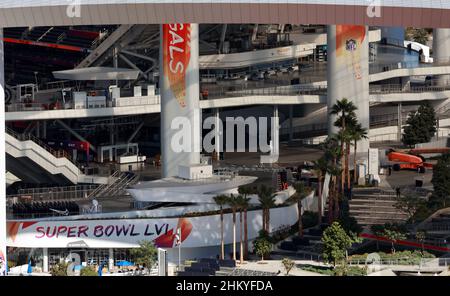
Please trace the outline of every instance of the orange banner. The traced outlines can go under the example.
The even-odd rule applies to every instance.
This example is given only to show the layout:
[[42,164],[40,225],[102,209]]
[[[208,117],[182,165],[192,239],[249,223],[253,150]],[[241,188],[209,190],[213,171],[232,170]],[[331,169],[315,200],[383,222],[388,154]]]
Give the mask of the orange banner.
[[186,107],[186,73],[190,60],[190,54],[191,28],[190,24],[163,24],[163,61],[164,73],[169,82],[169,86],[181,107]]

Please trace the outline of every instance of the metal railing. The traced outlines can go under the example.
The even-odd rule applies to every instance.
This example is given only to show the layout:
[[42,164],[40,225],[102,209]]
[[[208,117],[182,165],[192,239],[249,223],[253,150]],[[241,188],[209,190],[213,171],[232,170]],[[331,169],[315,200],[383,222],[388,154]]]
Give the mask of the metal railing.
[[26,199],[32,201],[50,201],[71,200],[86,199],[88,195],[99,186],[90,184],[88,185],[81,185],[61,187],[51,187],[35,188],[19,189],[17,194],[7,195],[8,204],[11,205],[18,202],[23,199]]
[[7,133],[15,138],[20,141],[31,141],[33,142],[44,149],[55,157],[58,158],[66,158],[76,166],[79,168],[81,167],[80,164],[75,161],[71,156],[71,155],[64,150],[56,150],[52,148],[35,136],[31,134],[20,134],[16,132],[9,128],[5,128]]
[[[436,260],[436,258],[418,258],[404,257],[406,258],[390,259],[382,259],[378,260],[375,262],[367,262],[366,259],[350,259],[346,262],[350,265],[370,265],[374,264],[391,266],[406,265],[418,265],[423,266],[427,264],[428,264],[434,260]],[[445,264],[450,263],[450,261],[445,260]]]

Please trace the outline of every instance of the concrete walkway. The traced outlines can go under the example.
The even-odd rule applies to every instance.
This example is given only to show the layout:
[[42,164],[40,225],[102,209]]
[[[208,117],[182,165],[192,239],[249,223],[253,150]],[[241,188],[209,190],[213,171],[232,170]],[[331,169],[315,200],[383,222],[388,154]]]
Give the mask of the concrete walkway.
[[[243,262],[245,263],[241,265],[238,264],[237,268],[242,269],[267,272],[276,273],[280,272],[278,276],[285,276],[285,270],[283,265],[280,260],[266,260],[262,262],[260,261]],[[325,275],[317,273],[302,270],[295,266],[302,264],[311,265],[319,265],[323,266],[323,263],[318,263],[313,261],[305,260],[295,260],[295,265],[290,272],[289,275],[296,276],[325,276]]]

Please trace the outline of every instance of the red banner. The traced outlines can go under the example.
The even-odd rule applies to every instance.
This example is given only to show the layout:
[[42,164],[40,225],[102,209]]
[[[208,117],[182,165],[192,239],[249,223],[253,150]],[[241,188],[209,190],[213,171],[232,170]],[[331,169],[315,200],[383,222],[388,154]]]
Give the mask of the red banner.
[[190,61],[190,54],[191,28],[190,24],[163,24],[163,60],[164,74],[168,79],[170,88],[182,108],[186,106],[185,97],[186,99],[186,71]]

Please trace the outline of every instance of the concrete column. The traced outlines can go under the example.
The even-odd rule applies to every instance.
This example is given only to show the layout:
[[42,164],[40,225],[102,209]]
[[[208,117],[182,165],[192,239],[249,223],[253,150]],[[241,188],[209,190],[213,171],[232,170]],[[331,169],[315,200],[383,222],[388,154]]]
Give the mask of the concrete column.
[[399,142],[400,141],[402,140],[402,105],[401,101],[398,105],[398,134],[397,138]]
[[215,132],[215,147],[214,149],[216,154],[217,160],[220,160],[221,145],[222,145],[221,141],[220,128],[221,124],[220,123],[220,115],[219,110],[217,107],[215,110],[214,134]]
[[36,137],[39,138],[40,138],[40,130],[41,128],[40,121],[37,121],[36,124]]
[[[0,125],[0,144],[0,179],[2,180],[6,180],[5,153],[5,123],[4,116],[5,112],[4,71],[4,61],[3,38],[3,28],[0,28],[0,112],[1,116]],[[3,265],[5,268],[7,263],[6,242],[6,183],[3,181],[0,184],[0,260],[2,260]],[[6,274],[6,269],[2,268],[0,271],[0,275]]]
[[[354,103],[357,108],[356,114],[361,125],[368,130],[369,126],[369,62],[368,32],[368,28],[364,26],[342,25],[329,25],[327,32],[327,51],[328,61],[327,65],[328,95],[328,111],[339,100],[346,98]],[[338,128],[333,125],[337,116],[328,116],[328,124],[329,134],[337,133]],[[358,152],[367,152],[369,147],[369,140],[362,140],[358,145]]]
[[[450,64],[450,29],[435,28],[433,32],[433,63],[437,65],[442,64]],[[450,75],[440,75],[436,77],[437,79],[437,85],[445,85],[450,83]]]
[[47,273],[48,272],[49,272],[48,255],[48,248],[43,248],[43,272]]
[[43,138],[47,139],[45,138],[47,138],[47,124],[45,120],[43,122]]
[[278,105],[274,105],[274,109],[272,129],[272,134],[271,138],[272,142],[272,150],[271,154],[274,155],[279,155],[279,137],[280,139],[279,130],[280,126],[279,125],[279,118]]
[[289,108],[289,140],[290,142],[293,141],[293,105],[290,105]]
[[161,28],[160,65],[161,121],[161,139],[162,173],[163,178],[178,175],[178,166],[199,163],[200,159],[200,141],[199,137],[200,123],[199,92],[199,53],[198,24],[163,24]]
[[[113,48],[113,66],[114,68],[118,68],[119,49],[117,46]],[[118,81],[116,78],[115,83],[117,87],[118,85]]]
[[108,265],[108,269],[111,270],[114,268],[114,249],[110,248],[109,250]]

